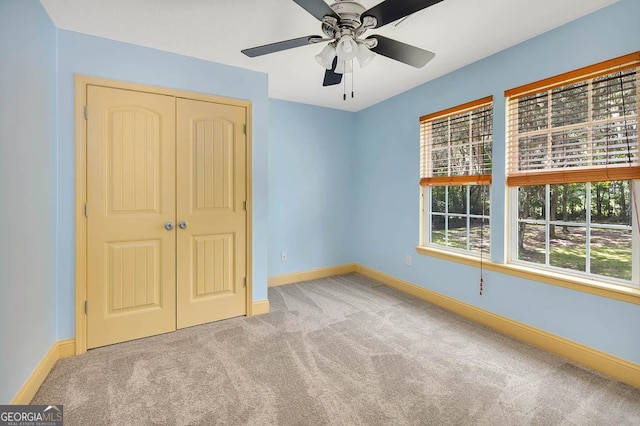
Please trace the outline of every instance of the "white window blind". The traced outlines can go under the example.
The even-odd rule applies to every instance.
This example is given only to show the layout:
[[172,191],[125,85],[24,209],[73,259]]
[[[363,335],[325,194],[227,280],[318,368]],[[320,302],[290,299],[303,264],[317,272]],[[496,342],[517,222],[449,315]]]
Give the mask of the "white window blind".
[[482,184],[490,184],[491,178],[492,131],[493,119],[492,96],[490,96],[442,111],[424,116],[420,118],[421,143],[421,158],[420,162],[421,178],[420,182],[421,186],[434,185],[458,185],[471,183]]
[[508,171],[507,183],[511,186],[533,185],[633,179],[640,177],[640,165],[638,155],[638,120],[640,76],[640,51],[632,54],[507,91]]

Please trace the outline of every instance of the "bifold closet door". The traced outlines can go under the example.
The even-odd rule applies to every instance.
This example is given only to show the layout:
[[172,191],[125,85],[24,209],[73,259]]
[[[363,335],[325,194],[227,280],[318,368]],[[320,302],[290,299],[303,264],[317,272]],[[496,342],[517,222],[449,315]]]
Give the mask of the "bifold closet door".
[[181,328],[246,314],[246,241],[247,237],[246,186],[246,110],[242,107],[178,98],[177,103],[177,232],[177,327]]
[[176,215],[175,162],[175,97],[95,86],[89,86],[87,90],[87,298],[88,302],[87,323],[87,347],[91,348],[171,331],[176,328],[176,233],[174,228]]

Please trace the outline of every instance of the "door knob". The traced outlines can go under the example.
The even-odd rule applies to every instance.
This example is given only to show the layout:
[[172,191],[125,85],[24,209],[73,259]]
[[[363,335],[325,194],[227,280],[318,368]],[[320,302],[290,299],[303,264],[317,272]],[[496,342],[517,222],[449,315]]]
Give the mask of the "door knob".
[[188,228],[187,227],[187,223],[184,221],[180,221],[178,224],[179,228],[184,229]]
[[173,224],[172,222],[166,222],[164,226],[166,230],[172,230],[174,225]]

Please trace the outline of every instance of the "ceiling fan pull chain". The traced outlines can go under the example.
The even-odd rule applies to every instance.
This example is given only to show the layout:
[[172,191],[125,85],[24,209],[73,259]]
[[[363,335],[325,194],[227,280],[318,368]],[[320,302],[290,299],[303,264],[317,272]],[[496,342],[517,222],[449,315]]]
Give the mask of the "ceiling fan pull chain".
[[[346,101],[346,78],[344,78],[343,79],[343,101]],[[346,63],[345,65],[343,68],[347,69],[346,68]],[[343,77],[344,77],[344,70],[343,72]]]
[[353,65],[353,60],[351,60],[352,66],[352,71],[351,75],[352,79],[351,80],[352,86],[351,97],[353,100],[354,96],[354,78],[355,68]]

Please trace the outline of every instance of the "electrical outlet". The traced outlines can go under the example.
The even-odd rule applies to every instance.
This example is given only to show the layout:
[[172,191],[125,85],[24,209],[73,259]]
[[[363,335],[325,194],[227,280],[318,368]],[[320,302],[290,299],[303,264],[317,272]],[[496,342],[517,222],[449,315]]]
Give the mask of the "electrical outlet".
[[282,251],[281,254],[281,262],[286,262],[287,260],[287,253],[286,251]]
[[406,266],[411,266],[412,262],[411,256],[410,255],[406,255],[405,258],[405,262]]

